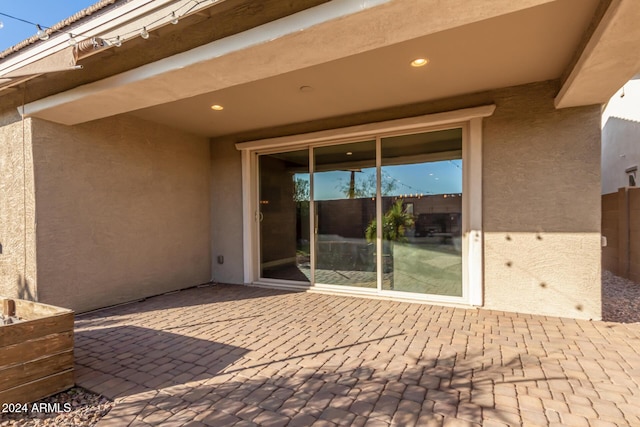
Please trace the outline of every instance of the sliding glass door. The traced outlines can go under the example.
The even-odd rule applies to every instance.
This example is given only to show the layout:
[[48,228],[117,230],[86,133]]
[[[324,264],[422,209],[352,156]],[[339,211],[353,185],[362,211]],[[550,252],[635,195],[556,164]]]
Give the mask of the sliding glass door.
[[387,191],[382,198],[383,221],[383,251],[385,272],[381,289],[428,294],[462,297],[462,253],[461,249],[462,233],[462,137],[461,128],[442,131],[383,138],[381,142],[382,158],[381,175]]
[[375,233],[376,205],[375,199],[377,186],[376,173],[376,140],[322,147],[313,149],[314,163],[314,179],[313,192],[315,212],[315,282],[321,284],[354,286],[369,288],[377,288],[375,259],[376,237]]
[[307,147],[294,151],[259,155],[258,201],[260,279],[308,286],[353,287],[372,293],[398,292],[455,297],[463,297],[462,258],[462,201],[463,197],[462,128],[456,128],[405,135],[383,136],[362,141]]
[[311,278],[309,213],[310,197],[309,149],[259,156],[259,186],[258,219],[260,226],[260,278],[266,278],[309,283]]

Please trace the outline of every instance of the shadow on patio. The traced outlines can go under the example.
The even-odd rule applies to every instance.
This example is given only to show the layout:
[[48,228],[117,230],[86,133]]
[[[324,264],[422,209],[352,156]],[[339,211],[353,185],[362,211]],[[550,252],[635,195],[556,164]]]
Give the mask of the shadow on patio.
[[[522,359],[515,357],[498,365],[483,366],[478,355],[468,355],[466,359],[454,353],[441,357],[417,360],[414,366],[393,363],[383,356],[369,360],[360,360],[361,366],[347,368],[344,353],[397,340],[402,334],[388,336],[265,362],[255,360],[242,364],[241,359],[250,350],[143,328],[124,326],[80,333],[80,339],[97,341],[96,351],[108,350],[102,343],[106,336],[124,343],[122,350],[103,353],[101,360],[84,368],[80,385],[117,400],[117,404],[105,421],[124,426],[135,420],[153,424],[175,423],[181,425],[195,420],[210,426],[232,425],[249,421],[255,425],[310,425],[321,419],[339,425],[361,425],[370,420],[404,426],[432,423],[439,424],[450,418],[476,423],[491,419],[510,424],[519,424],[521,420],[515,400],[511,412],[495,410],[494,387],[517,382],[535,385],[536,381],[567,380],[563,375],[557,378],[524,378],[513,373],[525,369]],[[309,363],[319,358],[324,363]]]
[[635,327],[608,328],[606,323],[524,315],[304,293],[290,293],[236,286],[224,286],[184,291],[79,317],[76,352],[79,385],[116,399],[116,406],[98,425],[146,425],[260,425],[305,426],[320,421],[320,425],[441,425],[453,419],[464,425],[579,424],[597,419],[625,426],[640,421],[638,408],[627,403],[638,397],[638,374],[631,367],[639,357],[634,349],[640,333]]

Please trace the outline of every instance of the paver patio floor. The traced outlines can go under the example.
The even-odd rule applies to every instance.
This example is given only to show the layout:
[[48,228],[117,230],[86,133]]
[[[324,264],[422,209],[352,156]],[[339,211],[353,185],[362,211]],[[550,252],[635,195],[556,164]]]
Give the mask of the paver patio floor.
[[475,310],[307,293],[295,293],[239,286],[221,285],[187,290],[80,316],[76,320],[77,384],[116,400],[116,405],[98,426],[184,426],[311,426],[355,425],[378,426],[550,425],[589,426],[640,425],[640,324],[593,322],[481,310]]

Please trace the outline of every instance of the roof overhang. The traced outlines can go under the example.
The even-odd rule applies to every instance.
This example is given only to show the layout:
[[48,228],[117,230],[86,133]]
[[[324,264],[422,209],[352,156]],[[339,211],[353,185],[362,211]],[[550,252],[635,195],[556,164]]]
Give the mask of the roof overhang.
[[[449,0],[445,9],[438,0],[334,0],[120,73],[28,103],[18,110],[23,114],[69,125],[73,125],[125,113],[165,123],[169,115],[177,125],[189,118],[185,112],[213,93],[243,102],[244,117],[235,116],[236,123],[247,122],[246,117],[262,118],[277,109],[281,119],[304,121],[326,117],[328,113],[345,114],[543,80],[566,78],[556,99],[557,108],[604,103],[615,91],[640,70],[636,47],[640,38],[640,31],[634,27],[634,19],[640,15],[640,2],[633,0],[504,0]],[[262,94],[277,98],[271,88],[282,89],[282,79],[317,78],[328,70],[336,77],[342,69],[356,70],[348,82],[363,82],[388,94],[389,87],[379,87],[371,80],[358,75],[358,65],[365,64],[369,75],[372,55],[393,55],[401,48],[417,51],[440,50],[443,67],[438,75],[434,60],[432,81],[417,81],[405,89],[406,96],[357,103],[358,99],[343,103],[351,108],[330,108],[337,95],[344,94],[345,81],[333,88],[333,99],[320,99],[327,107],[311,116],[296,115],[296,105],[287,108],[260,104]],[[502,57],[465,63],[466,55],[473,56],[473,44],[479,34],[485,43],[508,43]],[[215,133],[205,126],[193,132],[211,136],[244,130],[238,126]],[[520,33],[520,39],[508,40],[510,32],[528,25],[531,33]],[[277,126],[285,122],[253,120],[256,126]],[[140,16],[128,25],[137,26],[147,18],[140,8]],[[450,74],[447,89],[434,76],[443,77]],[[597,4],[608,6],[601,16],[594,13]],[[116,35],[118,28],[103,28],[104,34]],[[385,66],[380,66],[379,79],[387,77]],[[475,74],[483,74],[487,77],[475,85]],[[371,91],[360,87],[363,100]],[[416,88],[424,92],[419,100],[415,99]],[[200,125],[212,119],[199,117]],[[507,76],[512,68],[518,77]],[[299,111],[312,111],[308,104]],[[482,46],[489,53],[492,46]],[[395,82],[403,76],[394,74]],[[580,55],[574,52],[584,46]]]
[[[212,6],[203,1],[193,5],[193,0],[131,0],[120,4],[114,5],[99,15],[74,23],[72,28],[62,27],[60,31],[52,31],[49,39],[15,52],[0,61],[0,91],[46,73],[59,72],[82,68],[76,67],[78,57],[92,55],[91,50],[79,52],[78,47],[91,42],[97,38],[102,41],[98,48],[107,47],[117,36],[126,34],[129,38],[139,35],[135,32],[142,26],[148,25],[148,30],[154,30],[168,23],[167,17],[173,11],[188,11],[187,15],[191,15]],[[75,48],[70,47],[68,32],[72,33],[79,42]],[[225,0],[216,0],[217,4]],[[104,4],[116,3],[112,1]]]
[[604,15],[555,99],[556,108],[562,108],[606,103],[613,94],[625,83],[634,77],[640,70],[640,2],[636,0],[612,0]]
[[[166,103],[314,66],[409,40],[520,11],[552,2],[552,0],[496,0],[488,1],[450,0],[446,8],[438,7],[439,2],[431,0],[411,1],[369,0],[334,0],[329,2],[255,28],[137,68],[111,77],[29,103],[24,108],[25,115],[37,117],[64,124],[72,125]],[[320,40],[325,48],[318,48]],[[133,93],[146,95],[133,97]]]

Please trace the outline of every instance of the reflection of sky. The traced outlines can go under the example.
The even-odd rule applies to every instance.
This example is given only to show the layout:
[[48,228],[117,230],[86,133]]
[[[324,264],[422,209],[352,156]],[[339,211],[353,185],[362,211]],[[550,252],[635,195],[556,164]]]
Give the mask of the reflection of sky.
[[[462,193],[462,160],[444,161],[382,167],[383,188],[388,183],[393,183],[393,190],[386,195],[393,196],[407,194],[439,194]],[[329,172],[322,172],[314,174],[314,192],[315,200],[329,200],[346,198],[345,191],[340,191],[349,185],[351,173],[347,171],[333,171]],[[361,182],[366,181],[375,176],[375,168],[367,168],[355,173],[356,185]],[[296,174],[297,177],[309,181],[309,174]]]

